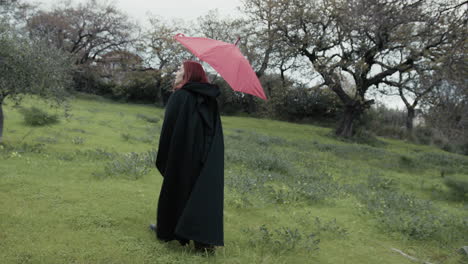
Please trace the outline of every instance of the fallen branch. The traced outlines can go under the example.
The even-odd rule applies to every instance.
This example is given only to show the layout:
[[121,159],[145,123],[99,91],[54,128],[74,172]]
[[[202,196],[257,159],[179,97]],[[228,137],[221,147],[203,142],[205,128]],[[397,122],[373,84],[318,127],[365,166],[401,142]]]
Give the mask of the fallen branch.
[[391,248],[391,250],[396,252],[409,259],[413,261],[418,262],[425,264],[433,264],[433,263],[425,261],[423,261],[414,257],[411,256],[398,249],[394,248]]

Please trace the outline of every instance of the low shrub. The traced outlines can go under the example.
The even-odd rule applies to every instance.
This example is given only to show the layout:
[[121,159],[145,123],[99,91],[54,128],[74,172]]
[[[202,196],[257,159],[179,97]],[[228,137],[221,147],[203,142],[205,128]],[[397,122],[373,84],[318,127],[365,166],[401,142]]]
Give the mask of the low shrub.
[[245,175],[239,174],[231,175],[227,175],[225,181],[226,187],[234,189],[241,194],[249,194],[255,191],[260,190],[264,188],[264,184],[269,180],[260,172],[255,172],[251,175]]
[[286,174],[290,172],[291,168],[291,164],[282,157],[277,153],[268,152],[264,151],[257,151],[251,155],[247,155],[245,160],[248,166],[254,169],[260,169],[265,171],[274,172],[284,173]]
[[65,130],[67,130],[71,132],[73,132],[85,134],[87,133],[87,131],[83,129],[75,128],[69,128],[71,129],[66,128]]
[[148,173],[154,166],[156,158],[156,151],[149,151],[144,153],[137,153],[133,152],[118,156],[113,160],[105,165],[104,170],[104,174],[94,174],[97,176],[122,177],[135,180],[140,178]]
[[35,140],[38,142],[43,143],[56,144],[58,141],[56,137],[37,137]]
[[254,142],[262,146],[269,147],[267,146],[277,145],[281,146],[286,145],[287,141],[285,139],[278,137],[271,136],[254,133],[251,133],[246,139],[246,141],[250,142]]
[[452,195],[456,197],[464,200],[468,200],[468,180],[466,179],[458,179],[454,177],[445,177],[444,180],[444,184],[448,187],[452,194]]
[[467,166],[468,168],[468,158],[454,155],[452,154],[439,153],[431,152],[426,152],[419,155],[420,159],[431,164],[433,164],[441,166]]
[[273,229],[269,228],[265,225],[259,227],[254,229],[250,228],[242,230],[249,236],[249,243],[251,247],[264,251],[269,251],[274,254],[280,255],[280,254],[298,249],[307,249],[309,252],[318,250],[320,241],[314,233],[305,233],[296,228],[286,227],[282,227]]
[[291,170],[291,165],[281,154],[270,151],[272,150],[266,151],[263,149],[250,149],[242,150],[227,148],[225,154],[227,162],[238,163],[243,164],[252,169],[258,170],[257,169],[270,172],[275,172],[288,174]]
[[119,155],[117,153],[113,153],[100,148],[95,148],[97,149],[79,150],[78,150],[74,153],[76,156],[83,157],[90,160],[102,160],[115,158]]
[[154,134],[148,133],[147,135],[141,136],[132,136],[131,134],[127,133],[121,133],[121,138],[125,141],[137,141],[145,143],[152,143],[156,140],[156,136],[155,138]]
[[72,143],[76,145],[80,145],[84,144],[85,140],[83,137],[81,137],[77,136],[79,137],[75,137],[72,139]]
[[383,178],[377,179],[381,176],[370,176],[367,183],[354,186],[353,192],[358,199],[364,206],[366,212],[376,217],[383,231],[398,232],[407,236],[410,238],[420,240],[435,240],[442,244],[445,244],[455,239],[461,239],[468,234],[468,222],[460,217],[451,214],[436,207],[431,201],[418,199],[411,195],[400,193],[390,184],[391,180]]
[[61,153],[57,155],[57,157],[59,160],[66,161],[71,162],[69,161],[74,161],[76,156],[72,153]]
[[410,157],[403,155],[402,154],[399,158],[399,164],[401,167],[408,168],[413,168],[415,165],[415,160]]
[[328,152],[332,153],[338,157],[348,159],[355,157],[364,156],[368,156],[374,158],[388,158],[389,153],[383,149],[378,148],[364,145],[354,144],[341,145],[333,144],[326,144],[315,142],[313,142],[313,146],[319,151],[324,152]]
[[42,143],[32,144],[24,142],[16,145],[12,145],[5,143],[0,144],[0,150],[3,152],[7,153],[11,152],[15,152],[23,154],[28,153],[44,153],[46,145]]
[[338,198],[342,193],[342,187],[338,182],[334,181],[331,175],[325,172],[309,170],[306,174],[301,174],[295,175],[288,185],[291,186],[292,192],[296,193],[302,196],[306,201],[313,202],[319,202],[324,201],[330,198]]
[[124,141],[128,141],[133,137],[128,133],[121,133],[121,137]]
[[34,106],[30,108],[21,108],[20,112],[23,116],[25,124],[31,126],[42,126],[54,124],[58,123],[59,121],[58,115],[52,114],[50,114]]
[[157,123],[161,120],[158,117],[154,116],[154,117],[143,114],[137,114],[136,117],[150,123]]

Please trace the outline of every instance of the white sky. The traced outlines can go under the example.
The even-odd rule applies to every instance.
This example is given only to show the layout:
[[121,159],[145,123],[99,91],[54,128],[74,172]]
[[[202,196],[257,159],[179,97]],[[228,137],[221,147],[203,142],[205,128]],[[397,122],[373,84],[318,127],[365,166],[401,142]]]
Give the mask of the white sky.
[[[148,17],[150,14],[160,16],[167,19],[172,19],[177,18],[187,20],[185,21],[192,20],[207,14],[209,10],[218,9],[221,16],[235,16],[239,14],[237,7],[241,5],[241,0],[117,0],[111,1],[112,0],[106,2],[115,3],[117,7],[129,15],[131,19],[138,21],[141,25],[145,25]],[[40,3],[40,8],[46,9],[51,8],[54,4],[59,2],[59,0],[24,0],[28,2]],[[86,0],[72,0],[72,3],[87,2]]]

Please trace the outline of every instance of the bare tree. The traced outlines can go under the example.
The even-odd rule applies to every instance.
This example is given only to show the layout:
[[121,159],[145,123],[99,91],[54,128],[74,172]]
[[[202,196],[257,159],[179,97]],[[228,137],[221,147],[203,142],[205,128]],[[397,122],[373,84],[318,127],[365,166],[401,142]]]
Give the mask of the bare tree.
[[[459,33],[458,45],[452,45],[449,53],[438,61],[439,66],[433,77],[441,80],[422,100],[425,107],[427,120],[430,125],[445,136],[452,145],[459,147],[464,155],[468,154],[468,67],[467,63],[468,35],[468,30],[466,26],[460,30]],[[466,15],[464,19],[468,19]]]
[[430,105],[427,111],[426,119],[429,125],[444,136],[452,146],[458,147],[466,156],[468,153],[468,101],[467,80],[462,84],[458,82],[448,81],[444,81],[431,92]]
[[24,24],[25,20],[35,12],[36,6],[30,3],[25,2],[20,0],[0,0],[0,22],[11,25],[9,26],[17,29],[21,28]]
[[196,21],[196,26],[193,33],[195,34],[199,34],[205,37],[223,41],[229,43],[235,43],[236,39],[241,36],[243,37],[246,24],[245,20],[241,18],[222,17],[217,9],[209,10],[206,15],[198,17]]
[[174,40],[174,36],[179,33],[185,32],[185,27],[181,21],[166,21],[162,18],[157,16],[149,18],[150,25],[150,29],[145,33],[140,46],[141,50],[148,54],[147,60],[149,60],[148,64],[159,70],[162,70],[167,67],[172,70],[178,67],[182,61],[182,58],[188,56],[189,53],[179,44]]
[[111,3],[100,2],[96,0],[90,0],[84,3],[80,3],[75,6],[63,5],[56,7],[51,11],[40,11],[29,19],[27,24],[31,37],[41,39],[45,39],[49,44],[72,54],[76,57],[76,64],[85,64],[90,62],[109,51],[123,48],[134,41],[132,34],[137,29],[137,25],[129,20],[128,16],[119,10]]
[[147,65],[158,70],[160,78],[156,80],[157,97],[161,100],[160,105],[164,105],[163,95],[164,91],[171,89],[167,84],[172,83],[168,80],[177,70],[183,59],[189,56],[189,53],[178,43],[173,38],[176,34],[185,32],[185,28],[182,21],[165,21],[163,18],[154,16],[154,17],[149,18],[150,25],[150,29],[144,33],[138,45],[138,50],[146,55],[145,58]]
[[[443,39],[438,46],[428,51],[412,69],[406,72],[399,72],[395,78],[385,78],[384,83],[392,87],[397,89],[397,93],[400,97],[405,105],[407,110],[407,115],[406,126],[408,131],[412,131],[416,107],[422,104],[423,108],[425,99],[437,88],[444,87],[448,87],[444,83],[452,82],[462,76],[466,76],[467,72],[455,71],[449,64],[460,66],[461,63],[466,63],[460,59],[465,56],[468,30],[466,29],[467,15],[467,11],[466,7],[467,1],[456,4],[445,6],[440,10],[440,15],[445,18],[439,22],[437,26],[430,27],[423,31],[419,26],[415,26],[415,30],[420,30],[420,35],[427,37],[434,37],[433,31],[439,31],[438,33],[446,34],[446,36],[435,34],[437,36]],[[452,11],[448,17],[444,13],[448,11]],[[444,27],[451,30],[439,30]],[[400,56],[404,56],[401,51]],[[452,68],[450,72],[447,68]],[[388,92],[383,89],[383,93]]]
[[387,89],[382,90],[382,93],[386,95],[398,95],[403,102],[406,108],[406,128],[409,133],[413,130],[413,123],[416,116],[416,110],[422,100],[442,82],[442,79],[436,79],[428,73],[425,73],[421,70],[416,69],[416,70],[405,72],[398,72],[398,77],[394,80],[385,80],[383,83],[397,89],[396,93],[392,93],[393,89],[390,89],[390,93]]
[[[199,30],[204,36],[232,43],[236,41],[243,54],[247,57],[256,73],[257,77],[261,78],[272,65],[273,60],[279,63],[278,59],[280,47],[278,44],[279,37],[274,27],[274,22],[278,19],[278,15],[276,7],[276,1],[264,1],[250,0],[248,1],[243,1],[241,10],[245,15],[245,17],[233,19],[229,18],[221,18],[216,10],[210,11],[206,16],[199,18]],[[255,102],[253,96],[246,94],[244,98],[246,111],[250,113],[255,112]],[[284,71],[288,70],[289,66],[289,61],[284,58],[282,66]],[[284,51],[281,55],[288,54]]]
[[[349,137],[353,135],[355,121],[360,118],[363,112],[375,102],[365,95],[371,88],[379,89],[396,74],[410,71],[420,62],[427,58],[436,57],[445,47],[450,45],[452,36],[458,27],[451,27],[443,23],[450,16],[460,16],[455,10],[460,3],[455,1],[433,1],[415,0],[407,1],[385,0],[320,0],[316,1],[298,0],[281,0],[278,8],[285,11],[275,24],[286,44],[295,48],[298,53],[306,57],[312,63],[312,70],[320,74],[319,86],[326,86],[335,92],[344,105],[344,115],[336,131],[338,136]],[[342,85],[343,76],[350,76],[355,86],[355,93],[350,95]]]

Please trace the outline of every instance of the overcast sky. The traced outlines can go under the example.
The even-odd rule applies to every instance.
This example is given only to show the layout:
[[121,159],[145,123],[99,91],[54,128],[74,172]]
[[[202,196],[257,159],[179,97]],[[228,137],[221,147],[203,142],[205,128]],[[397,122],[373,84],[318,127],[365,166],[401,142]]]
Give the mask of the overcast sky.
[[[208,13],[209,10],[218,9],[221,16],[235,16],[239,14],[236,8],[241,5],[241,0],[152,0],[115,0],[107,2],[112,2],[133,19],[138,21],[141,25],[145,25],[147,18],[149,14],[156,15],[169,19],[178,18],[186,20],[190,20],[195,19]],[[31,2],[40,3],[40,8],[48,9],[52,7],[54,3],[60,2],[56,0],[25,0]],[[72,0],[73,3],[86,2],[86,0]]]

